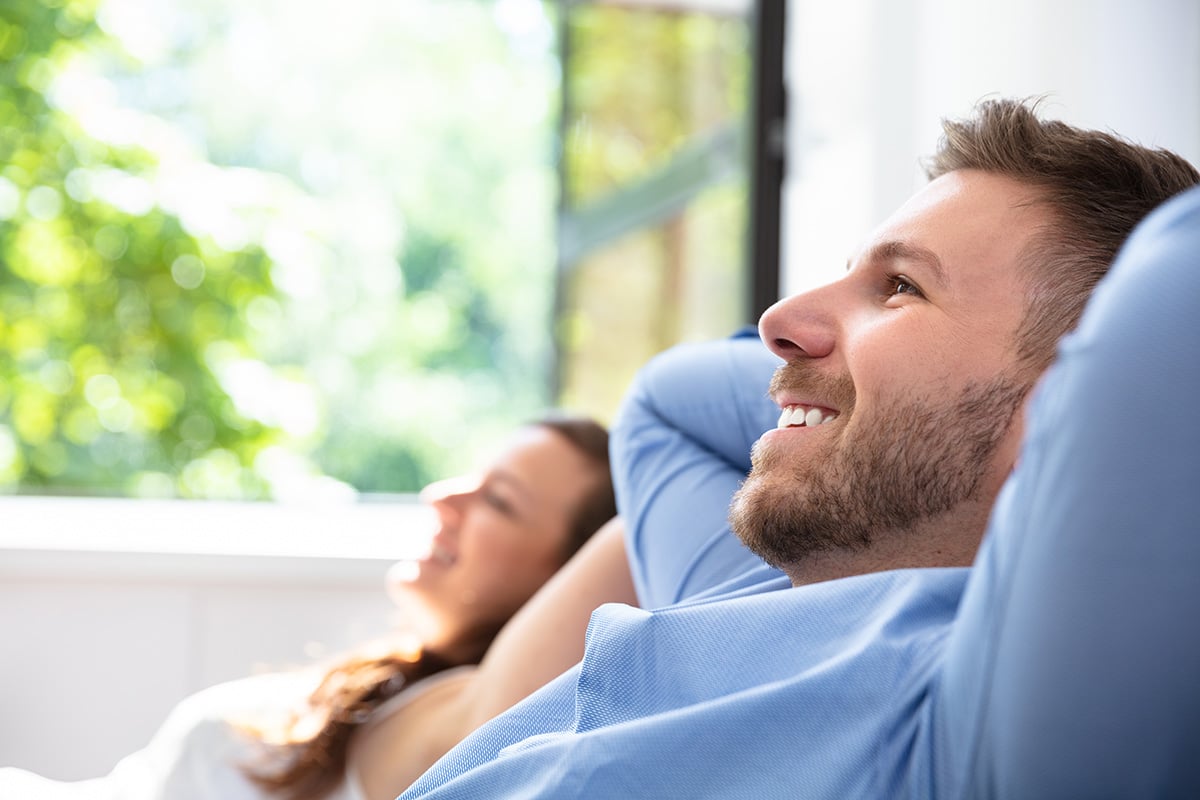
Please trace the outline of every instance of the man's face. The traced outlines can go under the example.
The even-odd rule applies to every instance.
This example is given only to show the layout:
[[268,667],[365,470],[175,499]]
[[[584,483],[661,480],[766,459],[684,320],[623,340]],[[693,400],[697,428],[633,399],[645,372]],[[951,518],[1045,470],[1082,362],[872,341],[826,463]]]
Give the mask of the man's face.
[[828,286],[780,301],[762,316],[759,330],[766,345],[786,360],[772,382],[772,397],[783,410],[779,428],[764,434],[755,447],[751,476],[735,498],[732,516],[735,531],[754,551],[786,571],[816,553],[869,551],[885,537],[925,534],[938,529],[968,529],[976,545],[994,498],[1014,461],[1020,435],[1019,408],[1033,378],[1018,370],[1014,337],[1025,307],[1026,292],[1017,261],[1029,238],[1049,217],[1041,205],[1029,203],[1032,190],[1007,178],[975,171],[958,171],[934,180],[896,212],[851,260],[846,276]]

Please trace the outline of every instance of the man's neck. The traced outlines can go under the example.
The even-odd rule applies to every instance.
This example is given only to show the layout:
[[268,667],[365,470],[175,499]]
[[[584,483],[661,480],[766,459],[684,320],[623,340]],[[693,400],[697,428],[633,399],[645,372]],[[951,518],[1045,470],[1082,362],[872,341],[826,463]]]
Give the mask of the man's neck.
[[970,566],[973,562],[985,529],[991,505],[984,506],[974,504],[966,508],[961,507],[947,514],[902,531],[880,531],[874,536],[870,545],[864,548],[833,550],[809,554],[803,561],[782,567],[794,586],[798,586],[857,575],[899,569]]

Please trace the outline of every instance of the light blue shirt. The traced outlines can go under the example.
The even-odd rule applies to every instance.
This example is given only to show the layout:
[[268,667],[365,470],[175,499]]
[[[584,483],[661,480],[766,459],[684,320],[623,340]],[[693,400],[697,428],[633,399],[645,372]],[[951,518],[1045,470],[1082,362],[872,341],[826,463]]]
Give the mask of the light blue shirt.
[[612,604],[594,613],[583,663],[464,741],[401,797],[959,798],[964,797],[1200,797],[1200,513],[1195,499],[1200,469],[1200,193],[1194,192],[1157,213],[1127,247],[1037,393],[1020,465],[1003,490],[974,570],[926,569],[877,573],[796,588],[739,545],[724,523],[729,498],[748,468],[749,445],[778,413],[765,399],[766,380],[776,362],[752,337],[678,348],[653,361],[639,376],[614,432],[614,466],[636,588],[646,611]]

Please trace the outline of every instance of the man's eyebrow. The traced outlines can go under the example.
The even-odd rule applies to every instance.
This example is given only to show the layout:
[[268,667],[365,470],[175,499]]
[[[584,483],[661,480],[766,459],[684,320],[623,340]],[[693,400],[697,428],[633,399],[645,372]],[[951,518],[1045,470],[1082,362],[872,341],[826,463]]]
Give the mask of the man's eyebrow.
[[925,267],[937,282],[945,286],[948,282],[947,274],[938,256],[932,251],[919,245],[899,240],[888,240],[871,246],[862,256],[862,261],[906,261],[915,262]]

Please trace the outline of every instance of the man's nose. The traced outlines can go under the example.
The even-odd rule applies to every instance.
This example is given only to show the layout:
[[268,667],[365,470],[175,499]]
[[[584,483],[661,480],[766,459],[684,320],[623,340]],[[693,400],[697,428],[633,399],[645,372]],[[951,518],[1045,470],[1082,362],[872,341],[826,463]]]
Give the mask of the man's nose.
[[827,356],[833,351],[836,341],[838,297],[838,282],[782,299],[767,309],[760,318],[759,325],[760,336],[768,348],[777,355],[786,360],[801,358],[821,358]]

